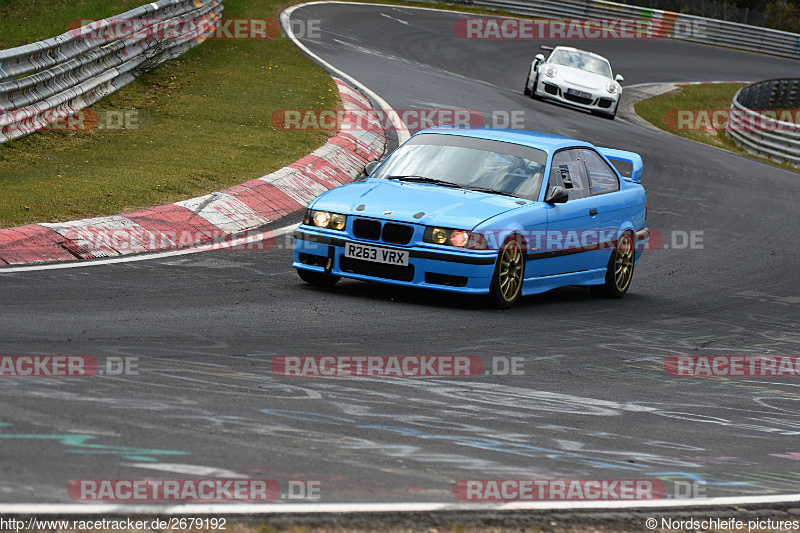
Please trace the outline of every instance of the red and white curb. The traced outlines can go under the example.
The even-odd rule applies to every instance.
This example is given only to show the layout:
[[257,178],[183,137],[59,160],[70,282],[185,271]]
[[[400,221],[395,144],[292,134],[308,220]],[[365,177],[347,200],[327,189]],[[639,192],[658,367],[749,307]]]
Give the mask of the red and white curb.
[[315,197],[325,191],[354,180],[363,170],[365,164],[382,156],[386,146],[385,133],[376,118],[369,100],[342,80],[334,78],[345,110],[344,124],[350,120],[359,125],[358,129],[343,128],[324,145],[307,156],[269,175],[200,197],[120,215],[86,219],[60,223],[44,223],[0,230],[0,265],[10,265],[122,256],[136,253],[182,249],[229,241],[240,233],[260,227],[303,209]]

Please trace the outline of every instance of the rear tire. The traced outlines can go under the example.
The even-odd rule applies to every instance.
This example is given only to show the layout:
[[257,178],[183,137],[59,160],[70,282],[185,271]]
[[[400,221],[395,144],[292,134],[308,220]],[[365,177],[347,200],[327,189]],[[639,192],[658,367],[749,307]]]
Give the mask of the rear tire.
[[319,287],[333,287],[342,277],[328,274],[310,271],[309,270],[297,269],[298,276],[305,282],[311,285]]
[[609,260],[604,285],[590,285],[590,291],[596,296],[615,299],[622,298],[629,288],[633,275],[635,256],[635,248],[632,234],[626,231],[618,240]]
[[494,274],[490,286],[489,301],[492,306],[499,309],[508,309],[514,306],[519,299],[524,278],[525,262],[525,256],[523,247],[518,239],[509,239],[500,249]]

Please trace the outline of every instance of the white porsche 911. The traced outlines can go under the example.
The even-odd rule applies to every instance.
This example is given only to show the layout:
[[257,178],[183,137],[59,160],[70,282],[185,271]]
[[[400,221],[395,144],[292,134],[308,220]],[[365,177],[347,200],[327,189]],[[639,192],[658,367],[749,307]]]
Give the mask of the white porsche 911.
[[539,53],[532,62],[525,85],[524,94],[536,99],[548,99],[588,110],[595,114],[611,119],[615,118],[622,91],[620,84],[625,79],[618,73],[614,78],[609,61],[600,55],[570,47],[559,46],[554,48],[542,46],[542,49],[552,51],[547,59]]

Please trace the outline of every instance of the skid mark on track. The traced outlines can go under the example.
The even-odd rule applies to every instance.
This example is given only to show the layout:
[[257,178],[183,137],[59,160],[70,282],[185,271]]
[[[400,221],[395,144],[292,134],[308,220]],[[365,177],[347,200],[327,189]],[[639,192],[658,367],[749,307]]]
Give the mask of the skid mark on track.
[[0,434],[0,439],[44,440],[55,441],[70,449],[65,450],[70,453],[116,455],[128,460],[141,461],[157,461],[159,456],[166,455],[172,456],[177,455],[188,455],[187,452],[172,450],[117,446],[93,443],[95,436],[82,434]]
[[748,290],[736,294],[737,297],[750,299],[759,301],[760,302],[772,303],[787,306],[800,304],[800,296],[786,295],[780,296],[753,290]]

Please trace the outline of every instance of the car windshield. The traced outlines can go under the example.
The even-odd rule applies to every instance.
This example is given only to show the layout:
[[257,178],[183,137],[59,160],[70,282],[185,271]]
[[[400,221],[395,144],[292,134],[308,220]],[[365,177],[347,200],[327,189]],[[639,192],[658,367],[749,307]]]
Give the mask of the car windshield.
[[404,180],[490,192],[534,200],[538,199],[546,158],[545,151],[510,143],[450,135],[432,134],[416,135],[393,153],[371,177],[375,178]]
[[607,61],[591,55],[585,52],[565,50],[555,50],[551,55],[548,62],[555,64],[576,68],[596,74],[611,78],[612,74],[610,66]]

